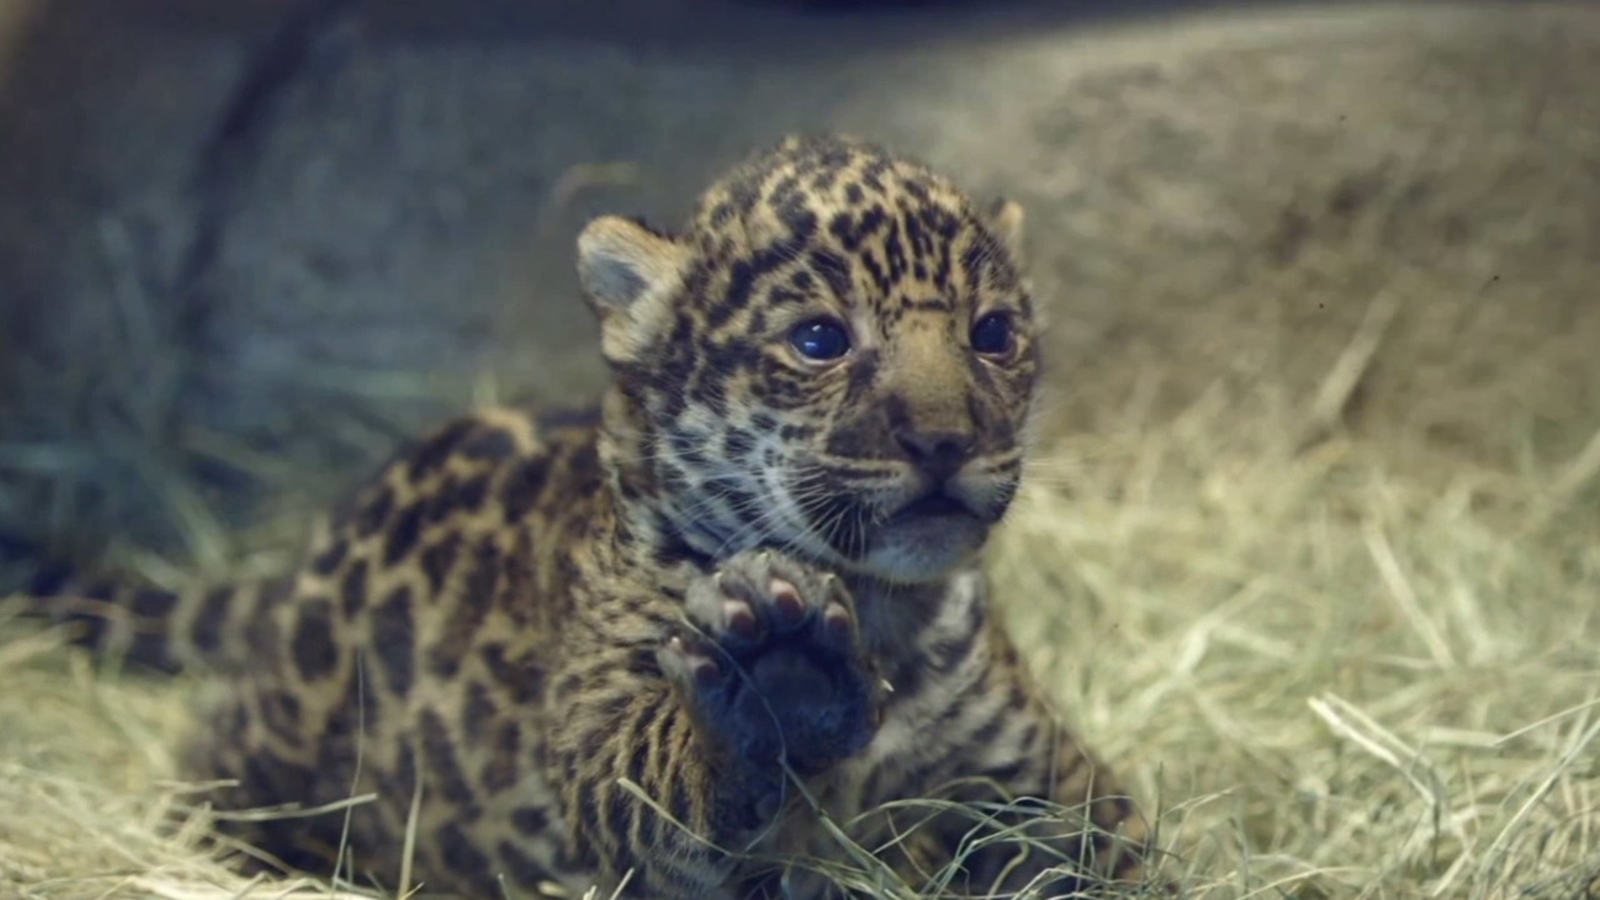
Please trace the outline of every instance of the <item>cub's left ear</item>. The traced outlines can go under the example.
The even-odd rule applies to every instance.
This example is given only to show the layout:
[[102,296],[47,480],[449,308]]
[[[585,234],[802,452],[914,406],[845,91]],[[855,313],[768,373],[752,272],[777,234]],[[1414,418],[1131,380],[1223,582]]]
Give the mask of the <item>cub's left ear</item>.
[[673,301],[683,284],[692,253],[681,241],[654,231],[639,222],[616,216],[602,216],[587,224],[577,239],[578,274],[584,298],[600,319],[602,354],[611,363],[636,362],[669,324]]
[[1024,235],[1024,211],[1020,204],[1005,198],[998,198],[990,203],[986,210],[985,220],[990,230],[1014,256],[1020,258],[1022,254]]

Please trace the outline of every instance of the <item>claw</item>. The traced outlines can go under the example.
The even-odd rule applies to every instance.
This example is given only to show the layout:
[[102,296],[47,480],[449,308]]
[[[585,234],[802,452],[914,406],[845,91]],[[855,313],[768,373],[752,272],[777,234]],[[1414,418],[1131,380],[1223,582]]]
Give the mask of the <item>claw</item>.
[[686,643],[681,637],[673,636],[666,642],[666,649],[677,661],[674,667],[681,667],[680,673],[685,672],[689,678],[701,686],[710,686],[720,678],[720,668],[714,658],[691,651]]
[[805,606],[796,587],[788,582],[775,578],[770,581],[769,590],[778,613],[779,623],[786,628],[792,627],[800,622],[805,616]]
[[825,610],[823,616],[823,630],[826,640],[835,647],[844,647],[849,645],[853,635],[853,624],[848,610],[839,603],[831,603]]
[[721,679],[721,670],[716,661],[709,657],[693,657],[690,664],[691,674],[697,684],[703,687],[709,687]]
[[724,600],[723,610],[728,630],[742,639],[753,640],[759,637],[761,629],[759,621],[750,605],[741,600]]

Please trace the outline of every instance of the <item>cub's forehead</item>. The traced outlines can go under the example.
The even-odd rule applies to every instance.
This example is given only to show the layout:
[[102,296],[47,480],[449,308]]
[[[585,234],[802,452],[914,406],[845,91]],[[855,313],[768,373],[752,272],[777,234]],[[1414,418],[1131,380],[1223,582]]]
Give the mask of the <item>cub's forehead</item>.
[[985,291],[1014,291],[1019,279],[1013,259],[965,194],[944,176],[868,144],[842,139],[792,138],[731,172],[703,195],[692,224],[694,243],[707,262],[730,269],[735,280],[770,281],[782,275],[789,283],[774,299],[824,289],[846,303],[959,303]]

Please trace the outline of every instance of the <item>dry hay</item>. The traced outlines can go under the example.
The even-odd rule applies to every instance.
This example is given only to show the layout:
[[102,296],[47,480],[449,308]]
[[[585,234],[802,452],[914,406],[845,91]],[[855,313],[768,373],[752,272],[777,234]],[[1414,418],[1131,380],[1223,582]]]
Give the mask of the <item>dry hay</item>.
[[[992,562],[1012,624],[1085,735],[1133,775],[1140,794],[1160,801],[1162,827],[1197,897],[1574,897],[1600,877],[1597,746],[1600,718],[1594,650],[1600,550],[1593,505],[1570,507],[1572,485],[1594,469],[1521,475],[1465,467],[1414,479],[1366,445],[1339,437],[1295,453],[1293,421],[1250,411],[1282,407],[1262,384],[1251,397],[1208,391],[1203,402],[1167,422],[1142,420],[1137,405],[1095,434],[1067,441],[1034,469],[1034,482],[996,546]],[[0,648],[0,890],[43,898],[227,896],[247,884],[206,859],[192,842],[200,821],[171,838],[157,837],[152,823],[193,796],[164,786],[174,774],[168,749],[185,692],[101,677],[35,642],[12,640]],[[256,884],[249,896],[276,896],[288,886]]]
[[[1030,185],[1035,233],[1067,235],[1077,253],[1039,252],[1042,282],[1067,298],[1045,448],[991,559],[1009,620],[1081,732],[1158,804],[1173,860],[1197,897],[1579,898],[1600,891],[1596,585],[1600,578],[1596,347],[1599,343],[1600,185],[1591,166],[1600,100],[1562,87],[1600,82],[1600,58],[1581,30],[1530,15],[1444,28],[1427,43],[1396,29],[1292,51],[1292,44],[1110,70],[1074,83],[1072,113],[1083,129],[993,163],[999,181]],[[93,674],[78,660],[30,637],[0,642],[0,894],[52,898],[277,896],[295,885],[248,883],[197,849],[206,816],[193,789],[173,785],[171,750],[188,690]],[[220,529],[179,479],[169,494],[188,554],[205,567],[279,568],[295,511],[247,541]],[[977,137],[928,125],[935,156],[984,158]],[[1295,129],[1299,105],[1368,120],[1344,145],[1332,120]],[[157,581],[174,581],[178,567],[122,546],[113,556]],[[1043,45],[1015,55],[1018,78],[1043,74],[1055,56]],[[173,811],[189,818],[174,837],[152,827]],[[304,470],[296,461],[256,457],[247,464]],[[1356,54],[1371,71],[1340,66],[1339,54]]]

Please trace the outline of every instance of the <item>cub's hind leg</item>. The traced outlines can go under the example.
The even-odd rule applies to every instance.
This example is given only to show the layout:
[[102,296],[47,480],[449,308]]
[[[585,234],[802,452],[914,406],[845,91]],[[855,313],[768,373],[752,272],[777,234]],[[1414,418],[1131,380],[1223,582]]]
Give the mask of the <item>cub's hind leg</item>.
[[1009,896],[1029,887],[1040,889],[1043,897],[1070,895],[1108,884],[1144,884],[1155,850],[1150,825],[1108,768],[1072,736],[1032,683],[1007,636],[992,624],[976,645],[972,660],[981,666],[970,700],[961,709],[969,739],[953,743],[941,769],[946,785],[926,784],[936,798],[959,801],[963,809],[923,817],[912,844],[930,849],[933,864],[956,867],[951,890],[965,896]]
[[212,675],[200,683],[195,724],[184,745],[179,771],[189,783],[212,786],[194,799],[211,806],[220,838],[247,868],[292,869],[326,878],[338,873],[359,878],[364,883],[392,884],[399,872],[384,856],[399,843],[400,828],[385,804],[351,800],[375,790],[393,767],[387,753],[380,699],[368,667],[351,653],[312,680],[293,663],[286,623],[295,619],[296,606],[285,604],[261,610],[257,666],[242,672]]
[[[260,695],[244,683],[231,679],[226,683],[205,685],[195,724],[183,745],[178,767],[185,781],[198,787],[192,801],[211,807],[217,836],[227,856],[246,870],[282,872],[286,869],[326,876],[333,874],[343,823],[337,814],[297,815],[292,811],[314,808],[324,801],[326,775],[318,772],[312,756],[283,742],[261,718]],[[286,716],[285,704],[294,702],[285,695],[272,701],[275,716]]]

